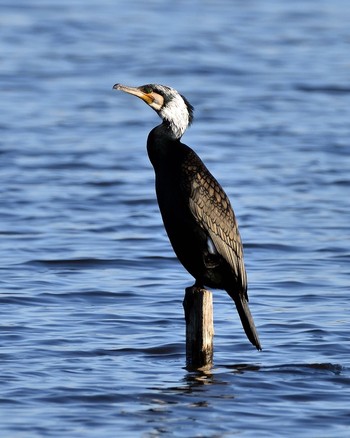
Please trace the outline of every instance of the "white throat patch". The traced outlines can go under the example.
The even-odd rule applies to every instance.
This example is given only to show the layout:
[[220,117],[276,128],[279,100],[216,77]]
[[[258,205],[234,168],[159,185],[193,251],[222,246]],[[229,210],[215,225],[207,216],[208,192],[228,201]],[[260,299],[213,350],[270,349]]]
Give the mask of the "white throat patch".
[[[180,139],[189,125],[189,116],[188,109],[184,101],[180,95],[174,90],[170,88],[172,97],[170,101],[159,111],[159,114],[162,119],[168,121],[174,138]],[[168,95],[170,90],[167,90]]]

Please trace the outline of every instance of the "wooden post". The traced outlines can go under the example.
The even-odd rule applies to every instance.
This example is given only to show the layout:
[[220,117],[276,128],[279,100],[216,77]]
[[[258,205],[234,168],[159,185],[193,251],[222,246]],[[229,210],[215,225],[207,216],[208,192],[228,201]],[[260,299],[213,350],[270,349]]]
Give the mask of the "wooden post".
[[213,361],[213,337],[214,333],[213,318],[213,307],[212,292],[193,286],[186,289],[183,304],[185,313],[186,327],[186,364],[188,369],[211,368]]

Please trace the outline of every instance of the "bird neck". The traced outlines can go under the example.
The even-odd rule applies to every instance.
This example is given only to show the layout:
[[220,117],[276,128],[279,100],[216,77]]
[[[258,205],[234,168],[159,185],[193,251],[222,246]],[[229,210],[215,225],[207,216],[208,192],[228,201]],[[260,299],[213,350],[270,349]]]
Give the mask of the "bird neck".
[[169,134],[169,130],[164,126],[164,122],[151,130],[148,136],[147,145],[147,150],[149,158],[156,172],[156,174],[165,172],[174,164],[173,160],[174,155],[178,149],[178,144],[180,144],[180,140],[174,138]]
[[175,140],[180,140],[186,130],[188,126],[188,120],[187,123],[184,119],[174,120],[163,119],[163,122],[155,128],[156,130],[156,134],[161,137],[170,139]]

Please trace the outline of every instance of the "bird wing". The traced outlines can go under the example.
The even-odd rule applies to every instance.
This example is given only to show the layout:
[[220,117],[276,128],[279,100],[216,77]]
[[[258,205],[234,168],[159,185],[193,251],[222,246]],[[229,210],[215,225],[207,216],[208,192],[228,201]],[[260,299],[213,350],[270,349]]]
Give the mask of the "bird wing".
[[246,294],[247,285],[247,281],[243,258],[243,249],[239,232],[234,213],[229,200],[227,196],[219,184],[206,168],[204,172],[197,168],[197,172],[194,172],[192,180],[189,207],[197,222],[210,238],[217,251],[226,261],[231,267],[238,281],[241,281],[244,293]]

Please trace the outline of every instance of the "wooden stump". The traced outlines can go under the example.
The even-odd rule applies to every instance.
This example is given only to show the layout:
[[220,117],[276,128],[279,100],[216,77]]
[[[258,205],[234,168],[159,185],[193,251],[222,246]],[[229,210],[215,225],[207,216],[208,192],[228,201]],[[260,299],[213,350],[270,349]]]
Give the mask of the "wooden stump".
[[213,361],[213,338],[214,334],[213,317],[213,307],[212,292],[193,286],[186,289],[183,304],[185,313],[186,327],[186,364],[188,369],[211,368]]

